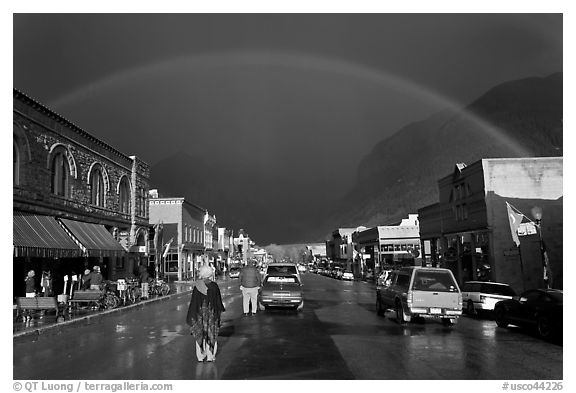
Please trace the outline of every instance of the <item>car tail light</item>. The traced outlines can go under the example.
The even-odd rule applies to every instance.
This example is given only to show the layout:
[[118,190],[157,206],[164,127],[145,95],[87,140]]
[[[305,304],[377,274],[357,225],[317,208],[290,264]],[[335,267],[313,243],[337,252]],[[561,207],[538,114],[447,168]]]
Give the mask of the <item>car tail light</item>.
[[483,302],[486,300],[486,296],[482,295],[479,296],[480,302],[484,303]]
[[463,305],[463,300],[462,295],[463,294],[459,293],[458,298],[458,305],[460,309]]
[[408,292],[407,297],[407,301],[408,307],[411,307],[411,305],[413,301],[413,294],[412,292]]

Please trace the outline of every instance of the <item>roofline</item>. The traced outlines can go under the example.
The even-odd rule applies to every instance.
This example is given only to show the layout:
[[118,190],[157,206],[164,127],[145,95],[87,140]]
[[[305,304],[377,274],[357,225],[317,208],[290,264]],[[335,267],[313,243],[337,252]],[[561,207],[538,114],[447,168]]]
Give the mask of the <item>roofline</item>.
[[[86,131],[70,121],[24,93],[16,88],[13,88],[13,96],[18,99],[30,105],[34,108],[63,124],[77,133],[82,136],[100,145],[114,153],[132,161],[137,157],[133,155],[131,156],[121,152],[105,142]],[[140,161],[145,162],[140,159]]]

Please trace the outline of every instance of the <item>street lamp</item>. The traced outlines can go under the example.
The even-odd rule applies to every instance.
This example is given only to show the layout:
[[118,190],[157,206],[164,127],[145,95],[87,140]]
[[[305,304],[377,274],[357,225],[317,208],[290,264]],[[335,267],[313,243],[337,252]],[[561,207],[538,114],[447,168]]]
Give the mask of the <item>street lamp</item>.
[[542,233],[541,221],[543,214],[542,209],[538,206],[534,206],[531,210],[531,212],[538,230],[540,246],[541,259],[544,271],[543,272],[543,278],[547,289],[550,289],[549,282],[549,276],[547,259],[545,253],[545,248]]

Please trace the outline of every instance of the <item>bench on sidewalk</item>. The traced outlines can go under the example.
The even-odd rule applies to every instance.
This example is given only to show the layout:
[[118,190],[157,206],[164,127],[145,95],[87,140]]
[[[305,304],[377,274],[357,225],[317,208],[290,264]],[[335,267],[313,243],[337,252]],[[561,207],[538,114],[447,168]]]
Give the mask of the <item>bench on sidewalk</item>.
[[20,315],[21,310],[24,318],[24,319],[31,318],[30,311],[37,311],[56,310],[56,318],[59,322],[63,316],[63,311],[60,306],[58,302],[56,297],[16,297],[17,315],[17,319]]
[[104,295],[104,291],[100,290],[78,290],[73,292],[72,297],[68,301],[69,307],[73,307],[73,304],[82,303],[89,303],[87,304],[93,303],[99,307],[100,307],[102,299]]

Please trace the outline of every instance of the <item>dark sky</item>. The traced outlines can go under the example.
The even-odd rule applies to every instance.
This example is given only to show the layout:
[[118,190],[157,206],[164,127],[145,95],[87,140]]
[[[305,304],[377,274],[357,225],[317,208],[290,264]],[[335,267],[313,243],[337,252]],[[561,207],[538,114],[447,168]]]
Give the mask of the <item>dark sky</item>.
[[[125,153],[136,155],[152,164],[181,151],[208,161],[217,157],[220,163],[277,176],[298,186],[319,182],[327,185],[323,190],[336,198],[345,193],[354,181],[358,163],[375,144],[408,123],[420,120],[444,108],[464,106],[500,82],[562,71],[562,14],[13,14],[13,86]],[[266,232],[266,242],[282,243],[282,233]]]

